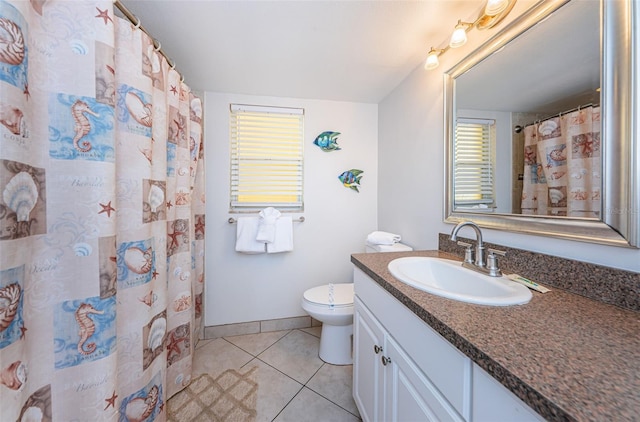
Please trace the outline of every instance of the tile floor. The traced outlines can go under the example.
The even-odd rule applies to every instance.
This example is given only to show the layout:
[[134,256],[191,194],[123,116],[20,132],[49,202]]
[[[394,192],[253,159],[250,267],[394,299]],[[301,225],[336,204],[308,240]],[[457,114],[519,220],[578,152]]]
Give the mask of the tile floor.
[[258,388],[256,409],[257,413],[256,422],[268,421],[281,422],[340,422],[361,421],[359,414],[352,397],[352,366],[336,366],[325,363],[318,357],[319,339],[321,327],[306,328],[227,337],[200,341],[195,351],[193,367],[193,379],[206,372],[214,378],[228,369],[233,369],[243,372],[243,368],[258,367],[257,376]]

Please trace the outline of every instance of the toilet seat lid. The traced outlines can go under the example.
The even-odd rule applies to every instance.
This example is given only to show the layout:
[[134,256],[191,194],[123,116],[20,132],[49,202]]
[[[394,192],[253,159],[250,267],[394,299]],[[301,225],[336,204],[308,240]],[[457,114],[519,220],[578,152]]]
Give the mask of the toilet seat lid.
[[[303,296],[305,300],[317,304],[329,306],[333,304],[333,306],[348,306],[353,305],[354,297],[354,287],[353,283],[346,283],[342,284],[334,284],[324,285],[312,288],[304,292]],[[330,303],[330,291],[332,285],[333,291],[333,303]]]

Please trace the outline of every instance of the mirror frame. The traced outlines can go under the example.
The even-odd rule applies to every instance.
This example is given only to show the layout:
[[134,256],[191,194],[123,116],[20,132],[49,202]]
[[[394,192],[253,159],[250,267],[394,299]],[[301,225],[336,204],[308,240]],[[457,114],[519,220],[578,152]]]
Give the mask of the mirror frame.
[[552,0],[539,2],[526,12],[444,74],[445,178],[445,223],[456,223],[470,220],[485,228],[625,247],[640,247],[640,146],[637,139],[640,115],[639,110],[633,100],[634,96],[640,95],[637,76],[638,64],[632,46],[640,46],[639,31],[633,25],[640,17],[640,5],[633,0],[613,1],[601,0],[601,118],[603,142],[602,153],[602,216],[600,220],[513,214],[497,214],[454,210],[453,179],[453,168],[454,124],[456,117],[455,90],[455,79],[489,56],[502,48],[515,38],[546,18],[571,0]]

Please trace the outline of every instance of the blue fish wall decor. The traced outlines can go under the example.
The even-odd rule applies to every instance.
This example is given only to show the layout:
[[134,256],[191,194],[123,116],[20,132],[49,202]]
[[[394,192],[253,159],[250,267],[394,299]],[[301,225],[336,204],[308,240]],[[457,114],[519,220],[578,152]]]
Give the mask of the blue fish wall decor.
[[337,177],[343,185],[359,193],[358,185],[360,185],[360,179],[361,181],[363,171],[356,169],[352,169],[344,172]]
[[340,134],[340,132],[326,131],[316,137],[313,143],[319,147],[322,151],[328,152],[342,149],[337,145],[337,138]]

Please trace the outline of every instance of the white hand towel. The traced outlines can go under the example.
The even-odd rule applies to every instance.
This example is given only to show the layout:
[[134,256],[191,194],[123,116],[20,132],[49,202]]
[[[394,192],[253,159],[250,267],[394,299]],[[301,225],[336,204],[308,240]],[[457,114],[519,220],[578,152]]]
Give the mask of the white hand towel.
[[265,243],[272,243],[275,241],[276,229],[276,222],[282,213],[273,207],[269,207],[259,212],[259,222],[256,239],[257,241]]
[[238,252],[252,254],[265,253],[265,243],[256,241],[256,236],[258,228],[258,217],[238,217],[237,222],[236,244],[235,249]]
[[391,245],[395,243],[400,242],[401,236],[399,235],[382,231],[374,231],[367,236],[367,242],[378,245]]
[[267,252],[271,253],[288,252],[293,250],[293,221],[291,215],[287,216],[281,216],[276,222],[275,238],[273,243],[267,243]]

